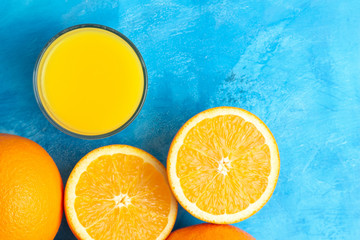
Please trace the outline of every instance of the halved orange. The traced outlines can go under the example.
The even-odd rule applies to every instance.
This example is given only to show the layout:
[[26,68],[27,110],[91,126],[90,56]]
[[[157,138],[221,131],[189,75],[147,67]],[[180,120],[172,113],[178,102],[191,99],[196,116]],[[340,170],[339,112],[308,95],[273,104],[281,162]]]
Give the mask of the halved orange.
[[175,222],[177,211],[177,203],[170,190],[164,166],[149,153],[134,147],[123,145],[112,145],[99,148],[89,153],[78,162],[69,177],[65,191],[65,212],[70,228],[78,239],[110,239],[126,240],[131,239],[165,239],[170,233]]
[[204,221],[215,223],[234,223],[246,219],[261,209],[270,198],[276,186],[280,167],[280,159],[277,144],[271,132],[261,120],[253,114],[243,109],[231,107],[217,107],[200,113],[189,120],[178,132],[171,145],[167,162],[167,169],[170,186],[176,198],[183,207],[194,216]]

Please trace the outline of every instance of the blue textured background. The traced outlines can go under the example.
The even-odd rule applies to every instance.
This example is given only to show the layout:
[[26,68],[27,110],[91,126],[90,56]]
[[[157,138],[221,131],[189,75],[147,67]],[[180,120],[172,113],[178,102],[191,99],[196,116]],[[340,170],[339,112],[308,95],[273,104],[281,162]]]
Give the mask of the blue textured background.
[[[360,239],[360,0],[311,1],[307,0],[181,1],[172,0],[144,1],[130,0],[87,1],[1,0],[0,5],[0,131],[28,137],[42,145],[55,160],[65,183],[73,167],[80,158],[92,149],[105,145],[119,143],[132,145],[148,151],[164,163],[172,139],[184,122],[197,113],[208,108],[223,105],[237,106],[255,113],[269,126],[278,142],[281,159],[281,171],[277,187],[272,198],[262,210],[252,217],[235,225],[247,231],[259,240],[286,239]],[[54,128],[44,117],[37,106],[32,89],[32,72],[37,56],[44,45],[54,34],[67,27],[81,23],[97,23],[107,25],[122,32],[134,42],[142,54],[148,68],[149,82],[148,96],[139,117],[124,131],[107,139],[92,141],[81,140],[66,135]],[[180,207],[175,228],[201,223]],[[56,239],[75,239],[64,220]]]

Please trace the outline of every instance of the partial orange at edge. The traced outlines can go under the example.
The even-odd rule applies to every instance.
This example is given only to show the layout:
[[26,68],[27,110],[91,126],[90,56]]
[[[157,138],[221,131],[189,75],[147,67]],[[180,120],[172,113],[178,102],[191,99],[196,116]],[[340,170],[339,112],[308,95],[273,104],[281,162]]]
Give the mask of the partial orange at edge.
[[240,229],[234,226],[230,225],[204,223],[202,224],[195,225],[176,230],[171,233],[167,240],[208,240],[212,239],[221,240],[256,240],[251,235]]
[[55,163],[52,158],[43,147],[31,140],[23,137],[10,134],[0,133],[0,237],[1,240],[23,240],[46,239],[52,239],[56,236],[62,220],[63,212],[63,184],[60,173]]

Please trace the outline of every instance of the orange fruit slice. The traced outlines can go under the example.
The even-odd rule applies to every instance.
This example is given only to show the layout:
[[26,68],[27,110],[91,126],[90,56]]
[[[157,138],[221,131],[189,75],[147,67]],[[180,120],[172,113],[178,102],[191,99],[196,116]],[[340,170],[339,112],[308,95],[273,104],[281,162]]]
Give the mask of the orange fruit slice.
[[149,153],[134,147],[123,145],[112,145],[99,148],[89,153],[78,162],[69,177],[65,191],[65,212],[70,228],[78,239],[135,239],[165,239],[170,233],[175,222],[177,211],[177,203],[171,192],[167,180],[166,171],[163,165]]
[[224,240],[256,240],[251,235],[240,229],[234,226],[230,225],[204,223],[200,224],[191,226],[179,229],[171,233],[167,240]]
[[257,117],[251,113],[240,108],[228,107],[217,107],[200,113],[189,120],[178,132],[171,145],[167,162],[170,186],[176,198],[183,207],[194,216],[204,221],[215,223],[234,223],[246,219],[261,209],[270,198],[275,188],[279,174],[280,162],[278,148],[274,138],[267,126]]

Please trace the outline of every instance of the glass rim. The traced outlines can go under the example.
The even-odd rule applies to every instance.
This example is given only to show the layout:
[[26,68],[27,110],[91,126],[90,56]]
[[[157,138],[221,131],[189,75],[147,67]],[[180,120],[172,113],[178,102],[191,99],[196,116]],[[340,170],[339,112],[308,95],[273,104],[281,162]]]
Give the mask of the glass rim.
[[[125,35],[114,29],[100,24],[86,23],[88,24],[80,24],[69,27],[59,32],[50,39],[45,45],[42,49],[36,61],[35,66],[33,72],[33,88],[36,101],[41,111],[48,121],[56,128],[66,134],[78,138],[88,140],[93,140],[100,139],[112,136],[120,132],[130,125],[139,114],[144,104],[147,93],[148,83],[148,78],[146,66],[144,61],[139,51],[136,47]],[[56,39],[65,34],[69,32],[81,28],[96,28],[108,31],[118,36],[122,39],[129,44],[136,54],[141,64],[143,72],[144,85],[143,90],[142,96],[140,102],[132,116],[123,124],[119,127],[112,131],[103,134],[91,135],[80,134],[69,130],[62,126],[54,120],[46,110],[42,101],[41,102],[38,86],[38,71],[41,60],[46,51]]]

